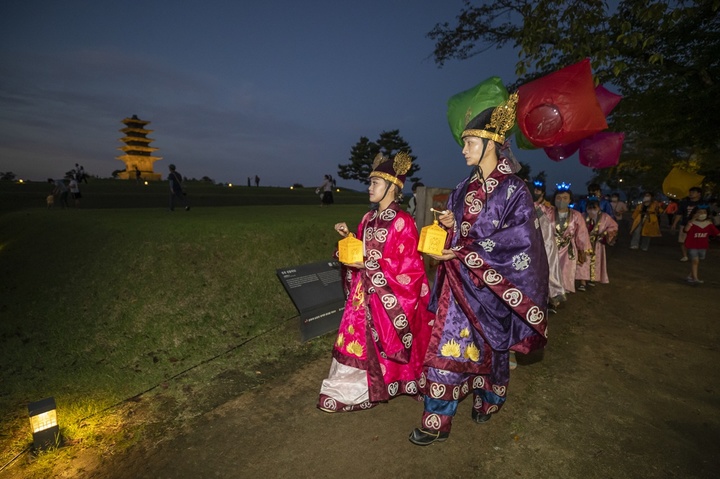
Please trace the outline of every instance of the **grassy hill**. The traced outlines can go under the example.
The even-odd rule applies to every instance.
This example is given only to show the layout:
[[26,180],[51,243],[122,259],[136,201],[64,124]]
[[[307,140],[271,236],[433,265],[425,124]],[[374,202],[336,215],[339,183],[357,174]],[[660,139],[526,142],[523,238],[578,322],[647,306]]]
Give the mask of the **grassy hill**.
[[[18,184],[0,181],[0,324],[0,415],[3,419],[3,433],[0,437],[0,468],[25,452],[32,438],[27,426],[27,403],[52,395],[56,398],[62,433],[67,443],[102,455],[151,433],[150,426],[198,413],[197,404],[217,393],[217,384],[226,384],[230,395],[242,384],[254,384],[269,364],[294,364],[305,354],[329,354],[332,338],[301,344],[295,322],[296,310],[277,277],[277,269],[329,259],[339,238],[332,228],[337,221],[346,221],[353,228],[367,209],[367,194],[344,191],[335,194],[337,204],[322,209],[313,189],[230,188],[191,182],[187,187],[193,210],[167,212],[167,184],[138,185],[119,181],[95,181],[82,186],[82,209],[45,209],[44,198],[52,186],[46,183]],[[45,456],[44,463],[24,454],[27,477],[49,477],[51,468],[79,450],[70,446]],[[164,404],[167,408],[131,415],[125,406],[154,395],[155,400],[140,404]],[[233,381],[224,380],[231,370]]]

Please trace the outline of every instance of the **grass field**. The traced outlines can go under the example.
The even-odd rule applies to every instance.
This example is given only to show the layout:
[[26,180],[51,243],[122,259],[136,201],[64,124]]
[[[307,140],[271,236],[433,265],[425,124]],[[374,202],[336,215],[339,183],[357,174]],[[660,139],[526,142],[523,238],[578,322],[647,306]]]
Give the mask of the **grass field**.
[[[329,259],[338,238],[331,225],[342,220],[354,226],[367,208],[367,195],[349,192],[360,204],[341,204],[321,209],[313,192],[282,190],[274,197],[263,188],[252,188],[252,194],[240,195],[221,187],[216,202],[226,206],[244,198],[253,206],[203,207],[200,197],[211,203],[212,194],[188,188],[191,199],[199,200],[191,211],[166,211],[164,189],[142,197],[143,201],[158,208],[107,208],[111,203],[134,203],[121,194],[108,193],[98,184],[92,196],[103,197],[98,209],[18,208],[37,195],[28,189],[0,190],[4,207],[0,219],[0,367],[0,415],[3,425],[0,440],[0,468],[30,444],[26,403],[53,395],[57,401],[62,433],[68,443],[83,442],[89,446],[103,441],[89,427],[87,418],[160,385],[179,410],[186,394],[204,395],[211,379],[230,367],[254,376],[258,364],[269,364],[289,355],[304,354],[318,346],[301,344],[294,328],[286,325],[297,313],[276,275],[276,269]],[[195,367],[211,360],[214,364],[211,369]],[[183,381],[182,387],[167,386],[170,381]],[[266,192],[268,205],[257,204]],[[250,339],[261,336],[262,340],[243,346]],[[126,184],[107,188],[126,188],[138,186]],[[194,370],[178,380],[178,373]],[[330,348],[326,340],[319,348]],[[278,206],[283,201],[294,204]]]
[[[190,181],[185,183],[188,199],[192,207],[271,205],[286,205],[291,204],[320,205],[319,196],[314,193],[315,188],[248,187],[244,186],[225,187],[202,181]],[[167,182],[150,182],[146,185],[132,181],[92,178],[87,184],[81,183],[80,188],[82,194],[81,207],[86,209],[109,208],[167,208],[169,200],[169,188]],[[46,196],[52,191],[53,186],[45,182],[30,182],[21,184],[10,181],[0,181],[0,213],[25,208],[46,207]],[[367,202],[367,193],[340,188],[333,193],[336,204],[362,204]]]

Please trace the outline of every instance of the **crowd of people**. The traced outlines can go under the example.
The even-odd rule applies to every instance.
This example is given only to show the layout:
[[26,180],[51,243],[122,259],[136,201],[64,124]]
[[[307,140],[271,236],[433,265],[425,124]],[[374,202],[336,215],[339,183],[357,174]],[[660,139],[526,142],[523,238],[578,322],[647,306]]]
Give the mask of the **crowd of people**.
[[[321,384],[317,407],[328,414],[370,409],[403,393],[418,398],[424,405],[419,427],[413,429],[408,438],[415,445],[424,446],[448,440],[460,400],[472,396],[471,420],[481,425],[491,419],[505,404],[515,353],[528,354],[546,346],[547,317],[572,294],[608,281],[607,248],[614,245],[620,231],[631,238],[632,249],[648,250],[650,240],[659,230],[657,216],[664,211],[649,193],[633,210],[631,227],[628,206],[617,193],[605,198],[599,185],[589,185],[587,197],[575,201],[569,184],[558,184],[550,202],[542,180],[529,186],[515,174],[520,168],[504,138],[512,126],[517,97],[513,95],[504,103],[482,111],[468,122],[462,134],[463,155],[471,173],[450,193],[446,207],[436,218],[448,237],[440,253],[428,255],[438,267],[431,289],[418,247],[419,235],[412,215],[419,205],[410,204],[412,211],[403,211],[398,202],[412,160],[401,151],[392,159],[379,154],[373,165],[368,192],[372,208],[361,220],[354,235],[361,244],[362,259],[341,265],[346,301],[333,350],[329,374]],[[705,205],[681,202],[672,227],[680,226],[690,240],[682,238],[693,268],[688,280],[698,284],[697,263],[703,258],[709,236],[717,235]],[[352,234],[346,222],[337,223],[334,228],[344,239]]]
[[87,183],[87,176],[83,166],[76,163],[75,168],[71,169],[66,178],[58,179],[47,178],[47,182],[52,185],[52,190],[46,198],[46,203],[48,208],[55,206],[56,202],[62,208],[69,207],[68,196],[72,197],[74,206],[79,209],[82,196],[80,189],[80,183],[83,182]]

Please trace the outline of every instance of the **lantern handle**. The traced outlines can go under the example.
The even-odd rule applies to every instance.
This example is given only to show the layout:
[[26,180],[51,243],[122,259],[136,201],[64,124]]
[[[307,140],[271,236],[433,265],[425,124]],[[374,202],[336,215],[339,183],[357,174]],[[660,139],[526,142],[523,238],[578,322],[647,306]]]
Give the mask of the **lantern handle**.
[[434,214],[434,218],[433,223],[437,225],[438,223],[437,214],[445,214],[449,213],[449,210],[437,210],[431,207],[430,210]]

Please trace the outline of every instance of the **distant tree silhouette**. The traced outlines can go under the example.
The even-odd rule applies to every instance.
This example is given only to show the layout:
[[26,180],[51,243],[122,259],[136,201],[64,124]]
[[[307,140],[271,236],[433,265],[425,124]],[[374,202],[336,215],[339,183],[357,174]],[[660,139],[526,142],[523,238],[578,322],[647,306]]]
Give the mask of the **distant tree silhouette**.
[[351,149],[350,162],[347,164],[338,164],[338,176],[347,180],[356,180],[364,184],[369,184],[369,175],[372,170],[372,164],[374,159],[379,152],[391,158],[395,156],[398,152],[403,151],[409,154],[413,161],[412,166],[407,174],[408,182],[417,182],[421,178],[413,176],[420,168],[409,144],[400,136],[398,129],[389,131],[383,131],[376,142],[370,141],[368,137],[362,136],[359,140]]

